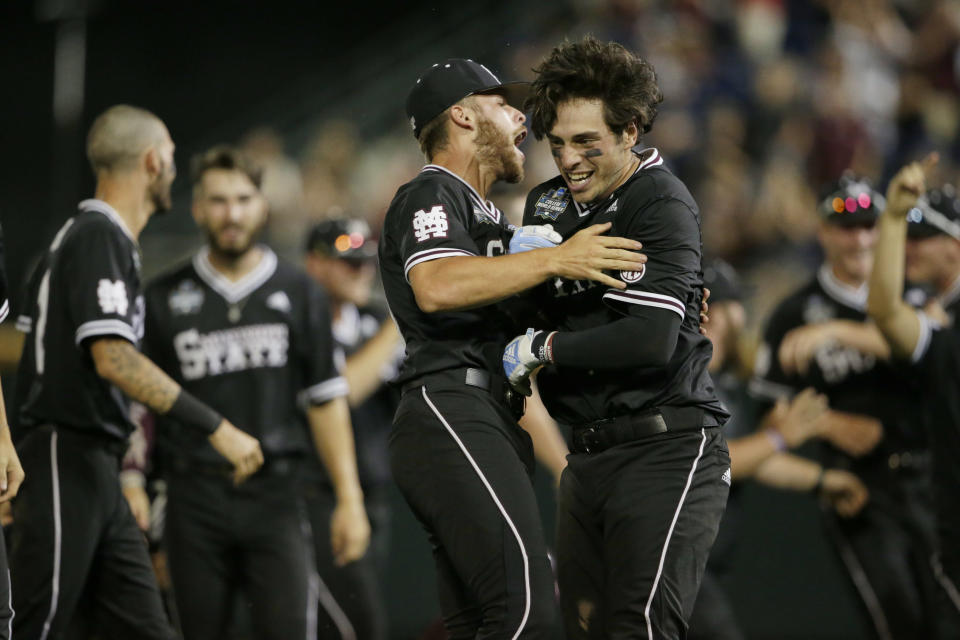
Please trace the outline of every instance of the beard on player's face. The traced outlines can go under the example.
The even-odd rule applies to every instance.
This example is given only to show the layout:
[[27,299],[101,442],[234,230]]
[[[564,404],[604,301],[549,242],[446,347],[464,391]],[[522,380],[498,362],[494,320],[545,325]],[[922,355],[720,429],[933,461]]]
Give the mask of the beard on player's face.
[[208,244],[213,252],[225,258],[234,260],[243,256],[255,246],[265,224],[258,225],[252,228],[239,224],[228,222],[215,228],[209,224],[205,226]]
[[164,164],[160,173],[150,185],[148,193],[155,214],[162,214],[167,212],[172,209],[172,198],[171,191],[172,185],[175,175],[175,171],[172,166]]
[[477,149],[477,155],[481,163],[494,169],[498,180],[502,180],[509,183],[518,183],[522,180],[524,173],[522,163],[518,156],[514,142],[509,135],[501,130],[489,118],[479,117],[477,124],[477,134],[475,142]]

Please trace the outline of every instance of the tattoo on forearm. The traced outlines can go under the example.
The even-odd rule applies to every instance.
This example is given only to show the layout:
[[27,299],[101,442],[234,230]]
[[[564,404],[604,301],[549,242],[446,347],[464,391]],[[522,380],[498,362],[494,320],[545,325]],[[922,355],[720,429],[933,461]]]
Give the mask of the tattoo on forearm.
[[120,340],[111,340],[106,344],[103,352],[112,375],[110,380],[126,394],[133,399],[139,401],[160,414],[166,413],[174,403],[180,391],[179,386],[151,361],[135,349],[130,343]]

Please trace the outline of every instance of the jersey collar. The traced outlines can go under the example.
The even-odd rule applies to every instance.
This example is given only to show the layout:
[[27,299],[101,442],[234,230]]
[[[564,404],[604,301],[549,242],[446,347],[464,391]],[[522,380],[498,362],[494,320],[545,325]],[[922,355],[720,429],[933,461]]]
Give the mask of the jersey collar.
[[103,200],[92,198],[81,201],[78,206],[81,211],[94,211],[104,215],[120,228],[129,239],[136,245],[137,241],[124,220],[112,206]]
[[203,246],[193,259],[193,265],[198,275],[208,286],[219,294],[229,303],[234,304],[247,297],[264,284],[276,271],[278,260],[276,254],[267,246],[259,245],[263,252],[261,259],[257,266],[242,278],[234,282],[228,279],[215,269],[209,259],[209,246]]
[[818,271],[817,278],[825,292],[836,301],[860,311],[865,311],[868,294],[868,287],[866,283],[856,287],[848,285],[837,279],[830,264],[825,262]]
[[[573,200],[574,205],[579,216],[583,217],[601,209],[614,198],[619,197],[620,193],[639,173],[645,169],[662,165],[664,161],[657,148],[653,147],[633,152],[641,161],[631,176],[619,187],[606,198],[602,201],[593,203],[589,205],[582,205]],[[643,156],[649,152],[649,155]]]
[[476,206],[495,222],[499,224],[501,217],[501,213],[491,201],[484,201],[474,187],[457,174],[442,166],[430,164],[425,166],[421,169],[421,173],[429,171],[439,171],[447,174],[461,182],[469,191]]

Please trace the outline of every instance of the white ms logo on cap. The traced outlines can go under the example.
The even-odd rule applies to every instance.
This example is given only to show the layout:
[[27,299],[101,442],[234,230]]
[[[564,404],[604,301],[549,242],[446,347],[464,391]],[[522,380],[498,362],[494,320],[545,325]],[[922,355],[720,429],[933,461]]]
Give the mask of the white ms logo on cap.
[[638,282],[645,274],[645,265],[643,265],[639,271],[620,271],[620,278],[625,282],[630,284]]

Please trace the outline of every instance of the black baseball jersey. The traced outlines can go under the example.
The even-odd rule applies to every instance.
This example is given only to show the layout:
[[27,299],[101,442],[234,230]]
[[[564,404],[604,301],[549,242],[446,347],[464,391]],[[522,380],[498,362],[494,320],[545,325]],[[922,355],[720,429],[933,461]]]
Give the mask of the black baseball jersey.
[[[399,391],[394,384],[386,384],[396,378],[403,354],[399,349],[395,360],[385,364],[379,374],[383,384],[361,404],[350,409],[351,421],[353,428],[359,479],[364,489],[386,484],[390,479],[388,452],[388,442],[392,421],[399,399]],[[341,306],[340,315],[333,323],[333,336],[339,353],[347,360],[362,348],[380,329],[383,322],[393,322],[383,311],[368,307],[362,308],[346,303]],[[318,464],[311,469],[319,475],[318,480],[325,483],[329,482],[323,467]]]
[[428,164],[412,181],[400,187],[386,214],[379,251],[381,277],[389,306],[406,344],[406,357],[398,379],[402,383],[431,372],[460,367],[472,367],[501,372],[502,349],[514,332],[508,317],[499,305],[491,305],[455,312],[424,313],[418,306],[407,277],[412,267],[430,260],[458,256],[496,256],[504,253],[512,233],[502,213],[489,201],[485,202],[467,182],[443,167]]
[[[921,335],[912,357],[919,382],[923,390],[922,400],[919,405],[934,454],[933,459],[934,484],[938,502],[938,514],[944,531],[950,534],[949,540],[960,534],[960,467],[957,461],[960,454],[960,389],[958,383],[960,368],[960,327],[957,323],[960,318],[960,280],[940,299],[951,321],[948,326],[940,327],[921,314]],[[918,404],[912,401],[908,407],[916,413]]]
[[[698,332],[702,294],[700,221],[698,207],[682,182],[663,166],[663,160],[656,148],[639,152],[640,163],[635,173],[605,200],[586,207],[574,201],[560,176],[533,188],[527,199],[523,224],[550,224],[566,239],[589,225],[612,222],[608,235],[626,237],[640,241],[649,260],[641,271],[616,274],[629,286],[624,290],[611,289],[592,281],[574,281],[556,277],[535,289],[533,296],[547,330],[578,331],[606,325],[642,307],[653,307],[678,315],[682,321],[675,351],[665,368],[597,370],[557,366],[544,367],[537,379],[545,404],[554,418],[563,423],[575,425],[662,406],[700,407],[722,424],[729,415],[716,396],[706,368],[712,356],[712,343]],[[623,340],[642,340],[644,336],[623,336]]]
[[138,346],[143,334],[144,302],[140,286],[140,255],[138,245],[123,220],[108,203],[91,198],[80,203],[79,212],[62,226],[30,278],[24,314],[18,320],[18,327],[27,333],[18,373],[19,423],[23,430],[45,422],[125,439],[133,429],[128,413],[128,400],[120,391],[97,374],[87,343],[92,339],[107,336],[125,339]]
[[750,386],[751,393],[769,406],[780,397],[789,397],[807,387],[812,387],[828,397],[830,409],[873,417],[884,425],[884,440],[872,453],[853,463],[827,445],[824,452],[829,463],[845,467],[855,466],[858,472],[869,478],[872,472],[886,475],[887,457],[891,452],[920,450],[926,447],[922,428],[910,399],[917,392],[907,377],[898,373],[892,365],[852,348],[833,343],[821,346],[813,356],[807,375],[785,374],[777,356],[782,340],[789,331],[800,326],[834,320],[866,321],[867,285],[855,289],[838,281],[829,266],[824,263],[813,280],[780,303],[768,321],[756,363],[756,375]]
[[[280,261],[274,252],[264,246],[260,264],[237,282],[230,281],[213,268],[209,260],[209,249],[205,247],[187,264],[154,280],[147,288],[147,313],[144,351],[187,391],[212,407],[239,428],[258,438],[266,456],[303,455],[314,451],[304,409],[308,404],[322,404],[347,393],[347,385],[336,367],[328,304],[322,290],[301,270]],[[203,462],[218,463],[223,461],[202,434],[168,416],[162,416],[157,431],[158,442],[164,453],[176,451]]]

